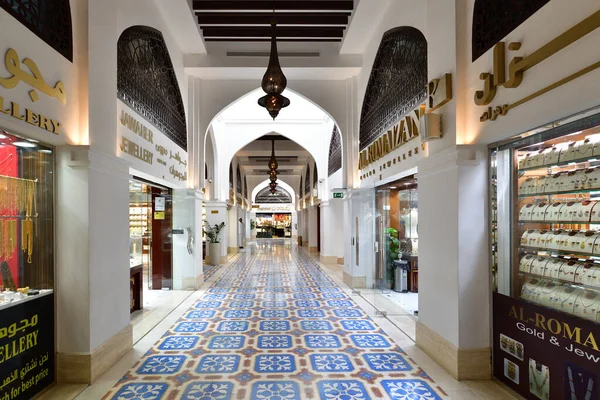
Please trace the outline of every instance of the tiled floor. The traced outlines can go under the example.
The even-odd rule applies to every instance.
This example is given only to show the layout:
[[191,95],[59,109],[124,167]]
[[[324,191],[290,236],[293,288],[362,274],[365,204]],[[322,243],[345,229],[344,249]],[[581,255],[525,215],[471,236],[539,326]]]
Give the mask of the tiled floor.
[[354,301],[348,294],[303,251],[296,251],[289,241],[274,240],[261,242],[236,259],[197,301],[168,330],[103,398],[108,399],[241,399],[329,399],[333,400],[386,399],[447,399],[447,395]]

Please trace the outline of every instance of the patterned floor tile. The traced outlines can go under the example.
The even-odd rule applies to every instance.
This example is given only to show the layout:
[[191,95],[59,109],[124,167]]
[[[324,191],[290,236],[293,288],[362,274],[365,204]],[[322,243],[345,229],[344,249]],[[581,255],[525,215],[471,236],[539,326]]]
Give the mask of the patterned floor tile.
[[170,329],[106,395],[105,400],[242,400],[299,400],[310,399],[333,400],[368,400],[373,399],[430,400],[447,399],[445,393],[412,361],[391,340],[319,266],[306,252],[281,240],[261,240],[259,245],[249,247],[222,270],[221,274]]

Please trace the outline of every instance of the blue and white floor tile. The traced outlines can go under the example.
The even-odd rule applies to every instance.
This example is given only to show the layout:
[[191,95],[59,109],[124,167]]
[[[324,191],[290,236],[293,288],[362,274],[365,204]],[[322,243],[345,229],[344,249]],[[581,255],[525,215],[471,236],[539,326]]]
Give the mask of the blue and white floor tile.
[[445,392],[382,330],[355,303],[303,250],[296,252],[274,240],[271,245],[254,248],[235,260],[195,303],[103,398],[107,400],[170,400],[176,399],[213,400],[221,399],[294,400],[314,399],[329,400],[435,400],[448,398]]

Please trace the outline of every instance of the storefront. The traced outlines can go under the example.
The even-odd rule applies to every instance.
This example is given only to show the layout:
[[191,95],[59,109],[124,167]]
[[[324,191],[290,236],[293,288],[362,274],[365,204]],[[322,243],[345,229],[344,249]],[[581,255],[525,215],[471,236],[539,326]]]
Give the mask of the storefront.
[[[596,4],[586,2],[578,14],[566,13],[559,7],[546,7],[535,14],[531,25],[523,24],[503,42],[499,42],[473,67],[481,69],[493,59],[495,79],[485,88],[476,92],[470,114],[477,122],[477,141],[490,141],[488,166],[490,267],[491,268],[492,376],[526,399],[592,399],[600,397],[600,339],[598,335],[600,318],[600,260],[598,251],[600,222],[597,205],[600,194],[600,113],[598,93],[599,70],[597,44],[600,33],[600,12]],[[533,27],[541,21],[561,21],[550,30],[542,33]],[[516,52],[512,60],[508,60],[508,51]],[[504,76],[504,64],[509,65]]]
[[292,218],[291,213],[256,213],[256,229],[257,231],[256,238],[292,238]]

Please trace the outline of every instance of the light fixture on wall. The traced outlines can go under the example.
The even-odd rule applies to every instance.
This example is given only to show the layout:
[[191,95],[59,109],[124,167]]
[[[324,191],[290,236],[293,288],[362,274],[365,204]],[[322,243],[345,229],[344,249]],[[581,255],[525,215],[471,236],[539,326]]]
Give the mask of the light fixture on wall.
[[[271,20],[272,33],[271,46],[269,63],[266,71],[263,77],[261,86],[266,95],[257,100],[259,105],[266,108],[274,121],[281,109],[288,106],[290,103],[289,99],[285,97],[281,94],[285,89],[287,85],[287,80],[281,68],[278,58],[276,36],[276,19]],[[275,17],[275,1],[273,1],[273,13]]]

